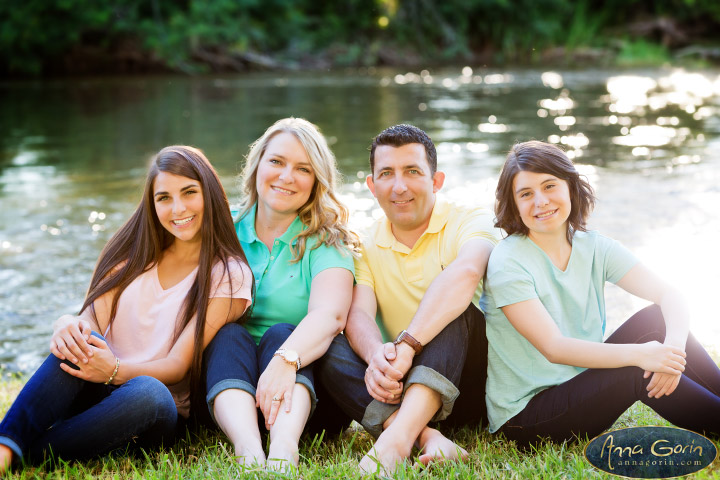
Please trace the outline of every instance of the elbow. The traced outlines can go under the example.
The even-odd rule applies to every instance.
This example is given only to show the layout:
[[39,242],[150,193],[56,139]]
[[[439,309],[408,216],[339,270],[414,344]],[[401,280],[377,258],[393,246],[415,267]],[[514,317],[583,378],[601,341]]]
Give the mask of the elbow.
[[333,338],[342,332],[346,328],[347,320],[347,312],[343,313],[337,313],[334,315],[335,329],[333,333]]
[[346,327],[348,312],[339,310],[331,309],[333,310],[326,310],[324,313],[326,329],[331,332],[333,338],[344,330]]
[[462,277],[468,285],[471,285],[474,289],[479,284],[483,277],[483,271],[476,266],[471,264],[461,266],[462,269],[461,272]]
[[538,346],[538,349],[548,362],[555,364],[565,364],[564,360],[563,349],[561,346],[550,341]]
[[557,364],[563,363],[561,360],[560,356],[557,352],[550,350],[540,350],[543,355],[550,363]]

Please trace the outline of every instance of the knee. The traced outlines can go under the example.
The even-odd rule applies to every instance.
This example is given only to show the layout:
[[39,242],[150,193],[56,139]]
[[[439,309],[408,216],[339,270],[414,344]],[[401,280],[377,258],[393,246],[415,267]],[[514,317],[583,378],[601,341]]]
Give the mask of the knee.
[[206,359],[210,354],[216,350],[222,351],[229,348],[237,348],[238,345],[255,345],[253,338],[246,328],[237,323],[230,323],[223,326],[216,334],[206,348],[204,355]]
[[264,333],[260,341],[260,345],[263,345],[267,343],[273,344],[278,342],[282,343],[290,336],[296,327],[297,326],[287,323],[280,323],[272,326]]
[[665,336],[665,321],[661,309],[658,305],[653,304],[639,311],[631,317],[632,323],[645,337],[641,340],[645,342],[655,340],[663,343]]
[[332,341],[324,355],[318,360],[318,365],[322,366],[326,365],[330,367],[335,364],[341,363],[349,357],[355,356],[355,352],[353,350],[344,334],[338,334]]
[[243,340],[247,339],[252,340],[252,337],[249,332],[245,327],[238,323],[229,323],[221,327],[218,331],[213,339],[211,343],[217,341],[222,341],[228,339],[235,340],[239,339]]
[[166,419],[175,422],[177,418],[177,410],[173,396],[167,387],[161,382],[153,377],[147,376],[141,376],[132,379],[134,389],[132,397],[139,410],[145,411],[159,421]]

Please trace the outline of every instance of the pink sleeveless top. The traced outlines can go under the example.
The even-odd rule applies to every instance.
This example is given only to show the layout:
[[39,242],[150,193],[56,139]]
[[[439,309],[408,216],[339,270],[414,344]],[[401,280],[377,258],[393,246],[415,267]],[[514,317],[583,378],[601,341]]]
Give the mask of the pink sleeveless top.
[[[115,319],[104,335],[115,355],[123,361],[140,363],[165,358],[169,353],[174,344],[175,329],[183,302],[196,277],[197,266],[190,274],[177,284],[167,289],[163,289],[158,278],[157,266],[137,277],[121,294]],[[216,297],[251,300],[251,270],[239,260],[232,260],[228,262],[230,276],[224,274],[223,264],[219,262],[213,267],[210,299]],[[179,413],[186,418],[189,414],[189,374],[178,384],[168,386],[174,398]]]

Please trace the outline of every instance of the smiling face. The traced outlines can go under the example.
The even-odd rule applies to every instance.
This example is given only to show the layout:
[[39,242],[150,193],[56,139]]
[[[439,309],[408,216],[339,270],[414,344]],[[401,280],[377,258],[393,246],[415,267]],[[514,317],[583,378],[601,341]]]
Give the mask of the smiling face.
[[292,133],[282,132],[271,138],[258,164],[256,178],[256,185],[259,206],[266,209],[275,214],[296,215],[299,209],[306,204],[311,194],[315,181],[315,175],[308,155],[302,145]]
[[518,171],[513,180],[513,189],[515,202],[521,219],[524,225],[529,229],[528,236],[532,238],[537,235],[550,234],[566,235],[567,227],[567,220],[571,212],[571,198],[567,182],[550,174],[525,171]]
[[383,145],[377,146],[375,153],[373,174],[367,178],[367,184],[391,223],[396,237],[402,232],[411,233],[418,237],[425,231],[430,220],[436,197],[435,193],[441,189],[445,175],[441,172],[432,173],[426,157],[425,147],[418,143],[411,143],[398,147]]
[[156,213],[161,225],[175,237],[175,241],[194,242],[201,242],[201,227],[203,218],[204,200],[200,182],[190,178],[160,171],[153,182],[153,197]]

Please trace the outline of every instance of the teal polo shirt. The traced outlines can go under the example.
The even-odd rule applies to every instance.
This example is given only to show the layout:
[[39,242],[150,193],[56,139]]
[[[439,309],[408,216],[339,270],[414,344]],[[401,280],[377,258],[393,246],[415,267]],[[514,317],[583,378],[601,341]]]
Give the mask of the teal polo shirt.
[[315,236],[308,238],[304,255],[300,261],[292,264],[293,254],[291,246],[296,244],[296,236],[306,228],[299,217],[295,218],[284,234],[274,240],[271,252],[258,237],[254,227],[257,205],[235,224],[237,234],[255,278],[254,304],[251,316],[245,325],[257,344],[269,327],[279,323],[287,323],[298,325],[307,313],[312,281],[317,274],[328,268],[345,268],[355,275],[353,258],[349,251],[322,244],[317,248],[313,248],[318,242]]

